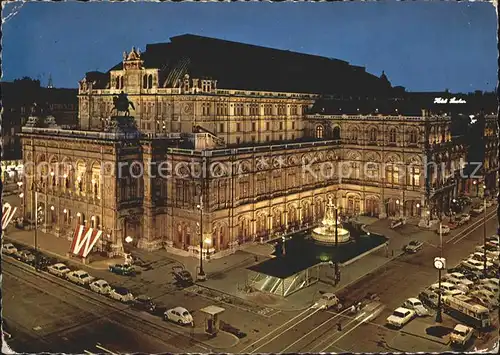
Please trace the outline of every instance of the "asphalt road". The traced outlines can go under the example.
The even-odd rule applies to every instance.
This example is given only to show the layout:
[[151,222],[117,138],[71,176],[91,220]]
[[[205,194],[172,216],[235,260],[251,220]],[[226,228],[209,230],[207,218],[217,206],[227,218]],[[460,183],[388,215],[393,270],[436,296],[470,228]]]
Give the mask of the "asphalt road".
[[[417,296],[421,290],[437,281],[438,277],[437,271],[433,268],[433,258],[440,255],[439,236],[436,234],[436,243],[427,243],[422,250],[412,255],[405,254],[374,272],[369,274],[354,284],[342,290],[338,295],[344,305],[355,303],[370,293],[376,293],[384,307],[375,319],[367,319],[367,314],[362,310],[355,314],[343,313],[338,315],[334,312],[309,309],[298,314],[293,318],[262,337],[238,349],[241,352],[259,353],[324,352],[386,352],[390,351],[437,352],[449,350],[449,346],[404,333],[399,330],[388,329],[385,325],[385,319],[408,298]],[[483,223],[478,219],[474,219],[471,223],[452,235],[443,237],[443,256],[447,258],[447,267],[453,267],[462,259],[474,251],[474,246],[482,244],[483,236]],[[489,212],[493,217],[487,221],[486,235],[489,236],[496,233],[498,223],[493,210]],[[477,340],[469,347],[481,346],[481,340]],[[429,317],[425,322],[434,323],[433,318]],[[459,323],[448,318],[448,322]],[[498,317],[495,324],[498,330]],[[340,321],[341,329],[337,328]]]
[[204,352],[208,349],[181,333],[170,331],[166,326],[159,326],[145,318],[148,314],[134,316],[134,312],[139,313],[122,304],[113,305],[111,300],[101,301],[89,291],[83,290],[71,284],[61,286],[62,281],[54,283],[51,277],[43,277],[26,271],[13,263],[3,261],[2,265],[3,271],[3,316],[7,323],[9,333],[13,335],[9,345],[18,352],[82,353],[86,351],[102,353],[96,345],[103,347],[113,352],[143,352],[147,353],[170,352]]
[[[112,352],[142,352],[147,353],[170,352],[207,352],[208,348],[201,346],[188,336],[173,332],[163,325],[157,325],[162,321],[142,312],[130,310],[128,306],[112,304],[100,301],[102,297],[61,280],[55,282],[22,270],[8,262],[3,262],[3,314],[13,338],[8,342],[17,352],[50,352],[81,353],[86,350],[93,353]],[[439,255],[439,235],[434,242],[426,244],[421,251],[413,255],[403,255],[345,289],[338,294],[344,304],[350,304],[371,293],[377,293],[384,307],[375,319],[366,319],[367,315],[363,310],[354,314],[312,310],[291,313],[283,312],[271,318],[266,318],[226,305],[225,317],[233,319],[234,326],[243,325],[254,330],[235,347],[227,350],[232,352],[268,353],[319,352],[355,352],[424,351],[434,352],[448,350],[447,346],[412,336],[385,327],[385,318],[407,298],[416,296],[421,290],[437,280],[437,273],[432,264],[434,257]],[[124,278],[124,285],[150,294],[168,306],[184,305],[193,313],[196,323],[203,319],[196,310],[214,302],[195,295],[190,295],[165,284],[162,288],[146,282]],[[476,219],[455,235],[443,237],[443,255],[447,258],[448,266],[453,266],[474,250],[474,246],[482,243],[483,225]],[[487,222],[487,235],[495,234],[497,226],[496,217]],[[102,277],[109,278],[108,274],[104,271]],[[343,329],[337,329],[339,321]]]

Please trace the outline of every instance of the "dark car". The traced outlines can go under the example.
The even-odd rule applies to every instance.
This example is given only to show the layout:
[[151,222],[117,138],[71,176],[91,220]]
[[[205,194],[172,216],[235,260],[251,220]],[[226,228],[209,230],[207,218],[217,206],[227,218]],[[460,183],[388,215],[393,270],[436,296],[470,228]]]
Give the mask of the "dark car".
[[140,310],[145,311],[150,313],[154,313],[157,307],[156,303],[151,299],[151,297],[144,295],[139,295],[139,296],[135,298],[134,305],[134,307]]
[[116,274],[121,275],[129,276],[130,275],[135,275],[135,270],[133,266],[125,264],[117,264],[113,265],[110,265],[108,270]]
[[176,282],[180,285],[185,286],[185,287],[190,286],[194,283],[193,280],[192,275],[186,270],[181,267],[173,267],[173,269],[172,273],[174,276]]
[[27,250],[23,250],[18,253],[17,257],[19,260],[28,264],[34,264],[35,260],[35,255],[29,251]]
[[416,240],[413,240],[409,242],[409,244],[404,247],[404,251],[410,253],[415,253],[421,249],[422,249],[423,245],[424,244],[420,241]]

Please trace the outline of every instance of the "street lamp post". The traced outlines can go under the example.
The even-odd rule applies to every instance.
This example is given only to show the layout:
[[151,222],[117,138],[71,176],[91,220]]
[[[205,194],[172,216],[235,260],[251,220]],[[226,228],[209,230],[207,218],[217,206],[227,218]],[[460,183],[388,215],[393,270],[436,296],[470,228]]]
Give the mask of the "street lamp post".
[[442,321],[442,309],[441,296],[442,292],[441,287],[441,270],[445,268],[445,259],[442,257],[436,257],[434,260],[434,267],[439,270],[438,271],[438,304],[436,316],[436,322],[441,323]]
[[207,278],[203,269],[203,197],[201,194],[200,198],[200,202],[197,206],[200,212],[200,220],[199,224],[200,234],[200,263],[198,277],[197,277],[199,281],[203,281]]
[[335,246],[336,250],[335,257],[336,255],[335,265],[334,263],[335,269],[334,268],[335,274],[335,284],[338,284],[340,280],[340,274],[339,270],[337,256],[338,258],[338,248],[337,250],[338,244],[338,210],[337,206],[334,206],[335,212]]

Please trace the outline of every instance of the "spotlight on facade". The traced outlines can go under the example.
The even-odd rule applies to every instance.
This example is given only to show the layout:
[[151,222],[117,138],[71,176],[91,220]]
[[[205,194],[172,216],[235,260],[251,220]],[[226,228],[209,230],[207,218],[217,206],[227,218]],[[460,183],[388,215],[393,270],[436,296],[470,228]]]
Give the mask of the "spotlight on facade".
[[64,209],[63,212],[66,213],[67,213],[67,209]]
[[417,208],[420,208],[420,204],[418,202],[416,205]]
[[130,236],[128,236],[125,238],[125,242],[127,243],[131,243],[133,240],[134,239]]
[[19,196],[21,198],[25,197],[24,196],[24,193],[20,193]]
[[50,207],[51,211],[54,211],[55,207],[53,206]]
[[79,211],[77,214],[77,217],[80,217],[81,215],[81,213]]
[[18,183],[17,181],[17,185],[19,186],[19,189],[23,184],[24,183],[20,181]]

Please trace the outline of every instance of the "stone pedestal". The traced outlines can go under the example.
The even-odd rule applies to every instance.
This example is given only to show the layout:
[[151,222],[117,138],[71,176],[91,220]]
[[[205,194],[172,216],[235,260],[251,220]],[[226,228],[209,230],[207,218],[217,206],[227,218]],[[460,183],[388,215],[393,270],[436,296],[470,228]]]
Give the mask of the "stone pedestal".
[[148,251],[158,250],[162,248],[163,244],[162,240],[161,239],[149,240],[145,238],[140,238],[137,244],[137,247]]

